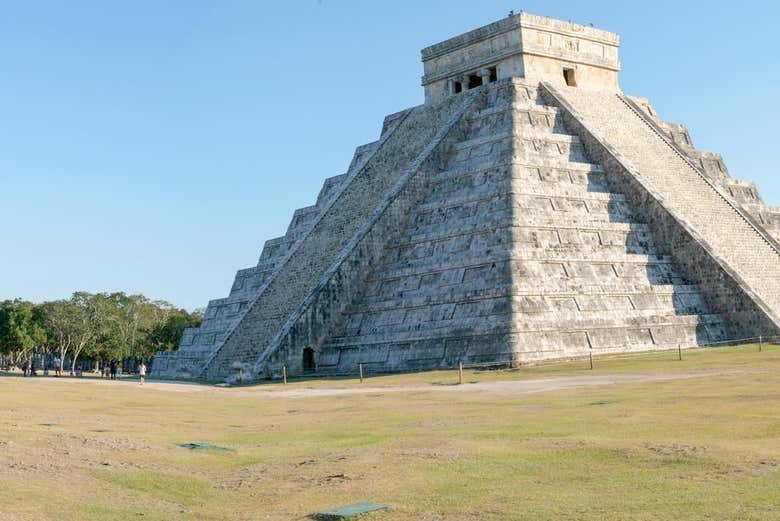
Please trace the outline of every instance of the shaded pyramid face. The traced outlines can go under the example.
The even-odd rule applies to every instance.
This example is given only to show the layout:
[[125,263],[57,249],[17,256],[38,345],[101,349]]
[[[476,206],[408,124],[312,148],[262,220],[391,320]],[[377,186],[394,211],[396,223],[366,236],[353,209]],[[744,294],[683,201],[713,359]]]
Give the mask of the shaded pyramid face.
[[[693,151],[675,146],[669,132],[628,98],[613,92],[584,92],[511,78],[387,117],[379,141],[359,148],[347,174],[328,179],[316,205],[297,211],[286,237],[267,242],[258,266],[239,272],[229,298],[211,302],[202,328],[187,332],[179,352],[159,355],[154,370],[159,376],[199,376],[214,380],[235,378],[240,368],[245,378],[271,377],[282,372],[354,373],[357,363],[370,372],[412,370],[468,364],[510,364],[602,353],[689,347],[776,330],[774,273],[779,272],[776,244],[731,198],[718,191],[706,170],[692,166]],[[759,251],[761,262],[743,253]]]

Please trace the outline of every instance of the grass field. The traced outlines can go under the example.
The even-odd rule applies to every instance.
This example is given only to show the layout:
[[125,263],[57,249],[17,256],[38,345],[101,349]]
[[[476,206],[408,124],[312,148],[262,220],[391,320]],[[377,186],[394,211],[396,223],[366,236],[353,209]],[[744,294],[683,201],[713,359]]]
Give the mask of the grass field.
[[[581,361],[514,370],[465,372],[465,385],[456,386],[456,371],[367,378],[363,385],[355,380],[299,381],[229,389],[181,384],[114,382],[91,379],[3,377],[0,386],[0,519],[146,520],[305,519],[316,511],[362,500],[389,503],[392,509],[366,517],[370,520],[688,520],[763,520],[780,518],[780,348],[741,347],[684,352],[684,362],[677,361],[677,353],[656,353],[612,360],[597,359],[593,372]],[[188,442],[208,442],[233,449],[229,452],[193,451],[176,445]]]

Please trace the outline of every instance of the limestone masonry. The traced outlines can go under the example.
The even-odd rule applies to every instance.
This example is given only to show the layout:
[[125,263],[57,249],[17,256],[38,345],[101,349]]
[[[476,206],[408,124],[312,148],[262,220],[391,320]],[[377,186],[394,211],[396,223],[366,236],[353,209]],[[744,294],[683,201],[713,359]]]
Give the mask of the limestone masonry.
[[765,206],[752,183],[731,178],[720,155],[696,150],[685,126],[662,122],[647,99],[623,95],[619,87],[618,35],[590,27],[522,13],[423,49],[425,104],[386,117],[378,141],[358,147],[347,173],[326,179],[315,205],[297,210],[285,235],[266,242],[256,266],[239,271],[228,297],[209,302],[202,327],[186,331],[178,352],[158,353],[152,370],[156,376],[232,381],[242,369],[245,380],[280,376],[284,365],[291,376],[310,371],[325,374],[354,373],[359,362],[367,372],[418,370],[468,364],[519,364],[541,360],[615,352],[686,348],[744,336],[778,334],[780,318],[780,209]]

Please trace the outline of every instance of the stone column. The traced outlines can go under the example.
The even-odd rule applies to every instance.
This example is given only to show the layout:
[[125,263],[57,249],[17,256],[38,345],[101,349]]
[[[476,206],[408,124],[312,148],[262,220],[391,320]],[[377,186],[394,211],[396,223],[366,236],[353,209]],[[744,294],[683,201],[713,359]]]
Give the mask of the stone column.
[[484,68],[479,71],[479,75],[481,76],[483,85],[486,85],[490,83],[490,71],[488,68]]

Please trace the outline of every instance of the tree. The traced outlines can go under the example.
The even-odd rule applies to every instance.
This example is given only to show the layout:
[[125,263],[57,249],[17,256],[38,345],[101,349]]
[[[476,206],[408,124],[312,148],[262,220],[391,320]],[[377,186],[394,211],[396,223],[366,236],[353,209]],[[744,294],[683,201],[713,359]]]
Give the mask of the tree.
[[15,363],[24,356],[27,351],[45,344],[46,340],[46,332],[41,319],[41,315],[35,304],[17,299],[12,301],[7,300],[0,303],[0,353],[11,355]]
[[129,295],[120,292],[108,294],[99,294],[95,296],[98,305],[103,311],[98,342],[101,352],[112,358],[118,359],[129,358],[137,359],[142,358],[147,344],[149,332],[159,324],[165,322],[170,313],[174,309],[172,305],[163,301],[151,301],[143,295]]
[[59,360],[59,370],[62,371],[64,367],[65,359],[69,351],[74,347],[76,340],[79,336],[78,325],[78,316],[79,312],[74,303],[70,300],[58,300],[44,303],[42,307],[43,322],[45,326],[50,345],[52,345],[56,353]]
[[26,350],[43,345],[57,353],[62,371],[66,356],[72,357],[71,372],[75,372],[78,358],[85,355],[95,359],[151,359],[156,351],[176,349],[186,328],[200,325],[203,314],[196,312],[190,313],[162,300],[153,301],[142,295],[128,295],[122,292],[93,294],[86,292],[75,292],[70,299],[47,302],[37,306],[28,302],[18,301],[0,302],[0,353],[15,353],[19,358]]
[[101,306],[99,301],[95,295],[85,292],[77,292],[70,298],[72,318],[71,332],[73,340],[72,349],[73,354],[71,368],[71,373],[75,372],[77,360],[82,351],[94,341],[99,332],[99,325],[104,318],[106,313],[105,306]]
[[202,321],[202,315],[195,312],[189,313],[181,309],[177,309],[172,311],[165,322],[159,324],[150,332],[149,339],[149,345],[152,351],[150,354],[157,351],[171,351],[177,349],[183,333],[185,329],[199,326]]

